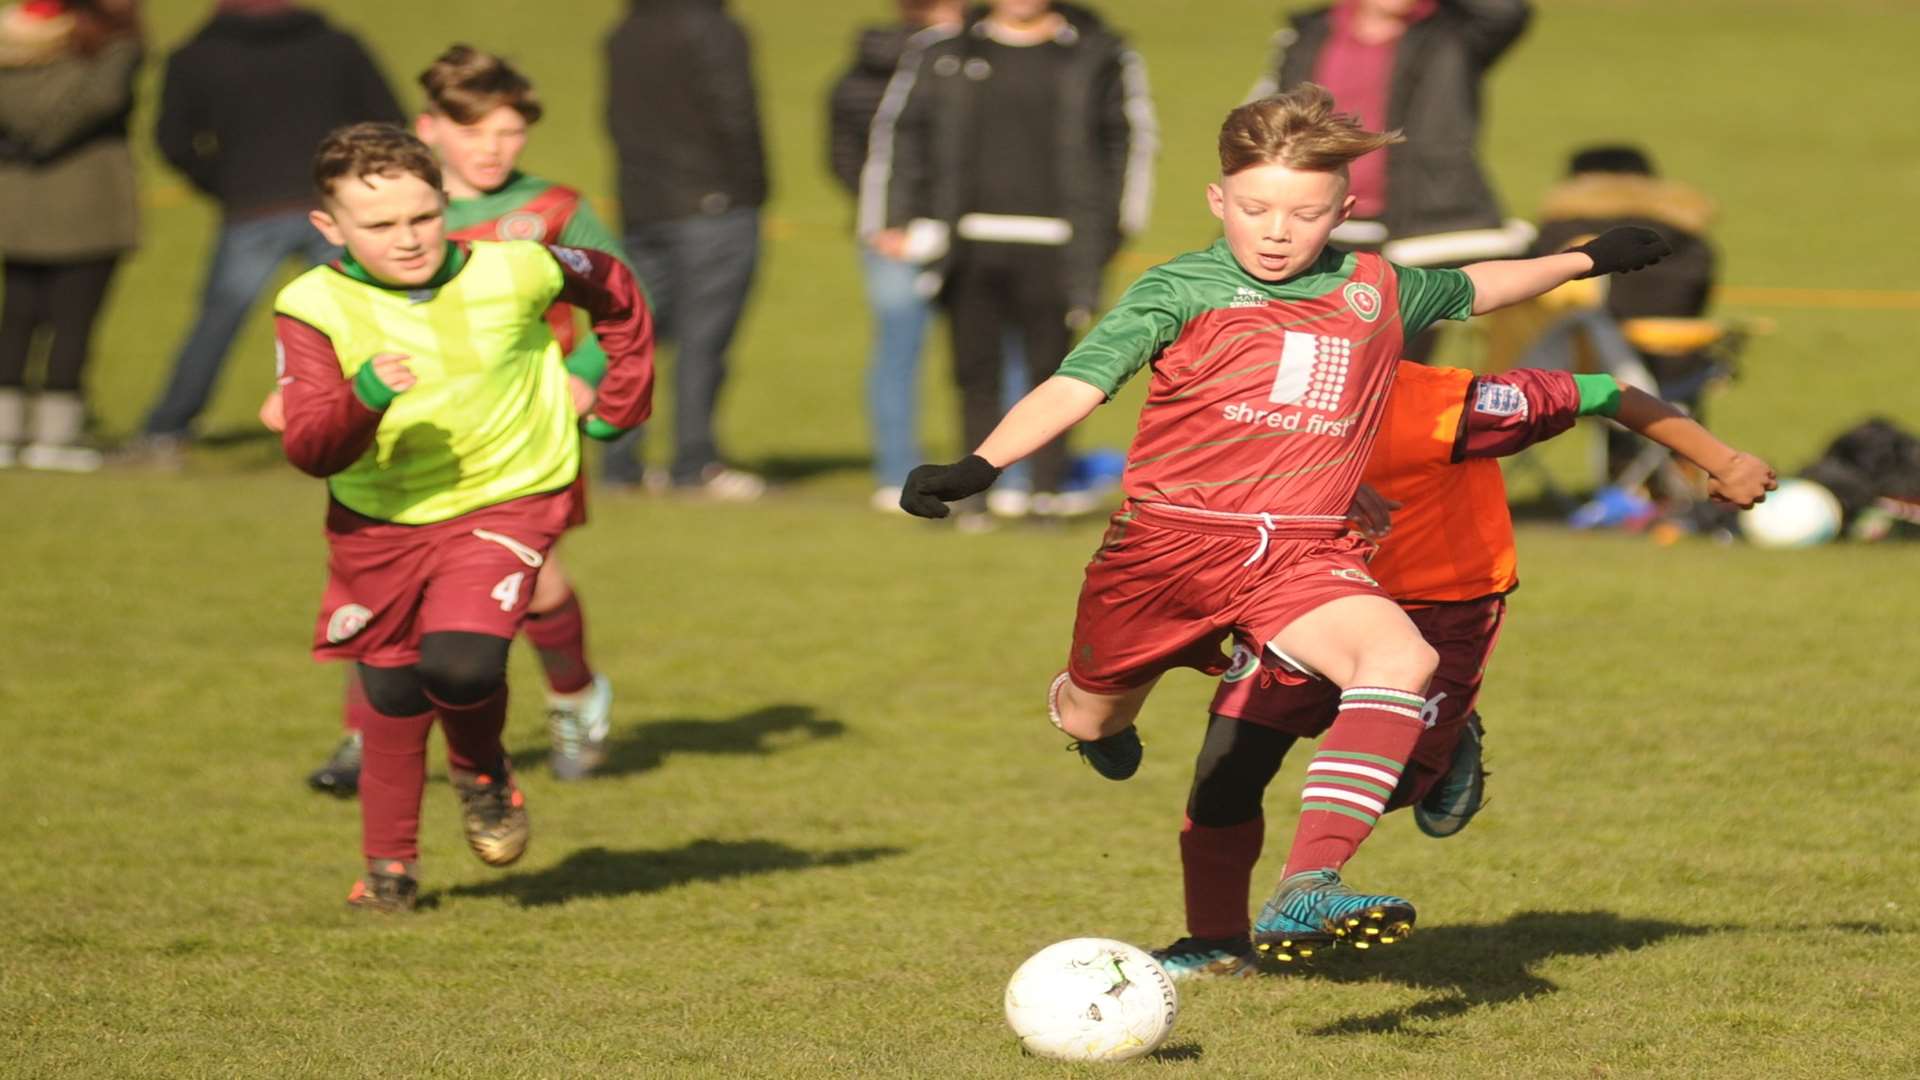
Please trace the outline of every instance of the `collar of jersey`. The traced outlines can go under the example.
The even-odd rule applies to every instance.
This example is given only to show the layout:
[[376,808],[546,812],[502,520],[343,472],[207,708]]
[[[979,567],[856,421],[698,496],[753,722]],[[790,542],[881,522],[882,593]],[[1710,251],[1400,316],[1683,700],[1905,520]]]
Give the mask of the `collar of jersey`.
[[353,280],[388,291],[408,293],[437,289],[443,286],[462,270],[468,259],[467,253],[461,245],[451,241],[446,241],[447,252],[441,267],[427,283],[411,286],[391,284],[378,279],[357,262],[350,252],[343,255],[340,261],[340,270]]
[[1283,299],[1305,299],[1324,295],[1351,276],[1354,270],[1353,253],[1329,247],[1324,248],[1317,259],[1306,271],[1280,282],[1268,282],[1254,277],[1240,265],[1223,237],[1215,242],[1211,249],[1215,257],[1231,266],[1250,283]]

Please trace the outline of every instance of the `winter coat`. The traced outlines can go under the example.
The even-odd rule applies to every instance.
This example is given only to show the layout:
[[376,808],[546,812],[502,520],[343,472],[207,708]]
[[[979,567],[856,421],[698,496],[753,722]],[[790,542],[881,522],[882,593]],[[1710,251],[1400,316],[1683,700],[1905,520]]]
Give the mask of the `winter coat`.
[[605,43],[607,67],[606,122],[616,150],[623,217],[629,231],[649,224],[762,206],[769,193],[763,138],[747,33],[726,11],[723,0],[633,0],[629,15],[612,30]]
[[0,66],[0,255],[25,261],[70,262],[125,252],[136,245],[138,220],[134,171],[126,135],[133,99],[132,82],[143,53],[137,39],[115,37],[90,57],[68,50],[45,60]]
[[[1143,62],[1119,34],[1086,9],[1067,4],[1054,5],[1070,26],[1063,39],[1073,44],[1057,72],[1058,139],[1056,173],[1072,233],[1063,251],[1069,307],[1089,312],[1097,309],[1104,268],[1126,237],[1144,230],[1150,206],[1157,133]],[[965,211],[977,154],[970,61],[985,32],[979,8],[959,31],[930,29],[913,37],[875,118],[868,160],[862,174],[858,228],[863,236],[926,218],[953,226]],[[952,251],[928,267],[942,277],[950,267]]]
[[856,40],[854,62],[833,85],[828,98],[828,163],[831,171],[849,193],[858,193],[860,175],[867,156],[869,131],[887,87],[916,28],[900,25],[862,30]]
[[[1443,0],[1437,12],[1409,26],[1395,49],[1386,126],[1403,130],[1408,141],[1387,148],[1387,206],[1381,221],[1393,239],[1499,227],[1502,223],[1501,205],[1478,159],[1483,80],[1488,70],[1522,35],[1532,13],[1527,0]],[[1331,7],[1299,13],[1275,38],[1275,59],[1255,96],[1312,81],[1317,60],[1332,30]]]
[[155,134],[161,154],[197,188],[220,201],[228,216],[250,216],[301,207],[312,203],[312,161],[319,142],[334,128],[362,121],[405,122],[405,117],[383,77],[359,41],[310,11],[295,9],[259,16],[220,11],[169,57]]

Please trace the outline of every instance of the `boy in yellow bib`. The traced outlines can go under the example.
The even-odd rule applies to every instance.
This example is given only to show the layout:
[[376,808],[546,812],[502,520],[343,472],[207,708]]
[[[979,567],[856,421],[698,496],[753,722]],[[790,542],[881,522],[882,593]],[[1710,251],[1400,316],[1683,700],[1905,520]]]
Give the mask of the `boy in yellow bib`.
[[[362,124],[334,132],[320,147],[313,170],[321,204],[312,223],[347,255],[290,282],[275,303],[287,456],[298,468],[328,480],[329,579],[313,645],[317,658],[355,660],[376,719],[366,727],[360,794],[367,872],[348,899],[358,907],[405,911],[417,896],[417,831],[428,729],[440,719],[469,844],[482,860],[499,867],[519,859],[528,839],[528,818],[500,741],[507,709],[506,657],[549,549],[567,525],[580,458],[579,432],[607,440],[641,423],[651,407],[653,333],[650,315],[630,270],[606,253],[523,241],[454,243],[446,239],[441,171],[428,147],[390,125]],[[544,312],[558,299],[587,310],[610,363],[596,396],[575,400]]]

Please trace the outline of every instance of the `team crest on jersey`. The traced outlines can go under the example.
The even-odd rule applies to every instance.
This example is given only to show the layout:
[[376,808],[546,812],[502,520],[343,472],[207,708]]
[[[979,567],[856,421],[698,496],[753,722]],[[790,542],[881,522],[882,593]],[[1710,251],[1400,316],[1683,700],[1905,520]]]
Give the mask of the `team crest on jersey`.
[[1503,417],[1524,416],[1528,409],[1528,402],[1524,392],[1517,387],[1501,383],[1480,382],[1476,394],[1474,411],[1483,414]]
[[1267,306],[1268,299],[1263,293],[1250,287],[1240,286],[1235,289],[1234,295],[1228,306],[1232,308],[1258,308]]
[[1285,331],[1281,358],[1269,396],[1270,401],[1277,404],[1298,405],[1311,409],[1329,411],[1337,408],[1345,388],[1353,342],[1342,337]]
[[524,240],[537,242],[543,240],[547,231],[546,220],[538,214],[530,211],[520,210],[508,213],[499,218],[496,227],[497,237],[502,240]]
[[363,631],[371,618],[372,612],[366,607],[353,602],[335,609],[329,618],[326,630],[326,639],[331,644],[341,644]]
[[575,248],[556,245],[548,245],[548,250],[562,263],[577,274],[587,277],[591,272],[591,262],[585,253]]
[[1260,654],[1242,643],[1236,642],[1227,672],[1223,676],[1223,681],[1230,683],[1241,681],[1256,673],[1260,667]]
[[1342,295],[1350,308],[1364,321],[1370,323],[1375,321],[1380,315],[1383,305],[1380,293],[1373,285],[1362,282],[1351,282],[1343,288]]

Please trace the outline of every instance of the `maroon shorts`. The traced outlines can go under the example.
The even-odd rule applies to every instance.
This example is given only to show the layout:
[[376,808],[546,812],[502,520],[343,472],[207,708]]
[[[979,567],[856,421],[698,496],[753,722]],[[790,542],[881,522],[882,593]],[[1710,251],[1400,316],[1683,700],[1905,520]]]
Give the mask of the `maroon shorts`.
[[1115,694],[1146,684],[1175,667],[1191,667],[1213,676],[1226,672],[1230,662],[1221,647],[1231,636],[1249,644],[1267,642],[1298,617],[1337,598],[1358,594],[1386,597],[1365,567],[1374,545],[1357,537],[1264,538],[1254,527],[1240,523],[1167,521],[1168,515],[1134,507],[1116,515],[1087,570],[1078,604],[1068,670],[1075,685],[1092,693]]
[[352,659],[378,667],[404,666],[418,661],[420,636],[432,632],[465,631],[512,639],[525,617],[538,571],[575,510],[570,488],[557,492],[516,499],[428,525],[410,526],[374,521],[333,503],[328,516],[329,575],[314,635],[313,652],[320,659]]
[[[1438,655],[1439,662],[1429,687],[1423,718],[1427,725],[1410,758],[1418,771],[1413,784],[1396,793],[1395,807],[1417,802],[1448,768],[1467,717],[1475,706],[1488,660],[1495,646],[1505,610],[1504,597],[1496,596],[1470,602],[1442,604],[1407,609],[1409,618]],[[1329,728],[1337,715],[1340,689],[1325,679],[1305,676],[1274,666],[1272,657],[1243,646],[1236,651],[1234,667],[1220,683],[1210,708],[1211,713],[1263,725],[1303,739],[1317,738]]]

